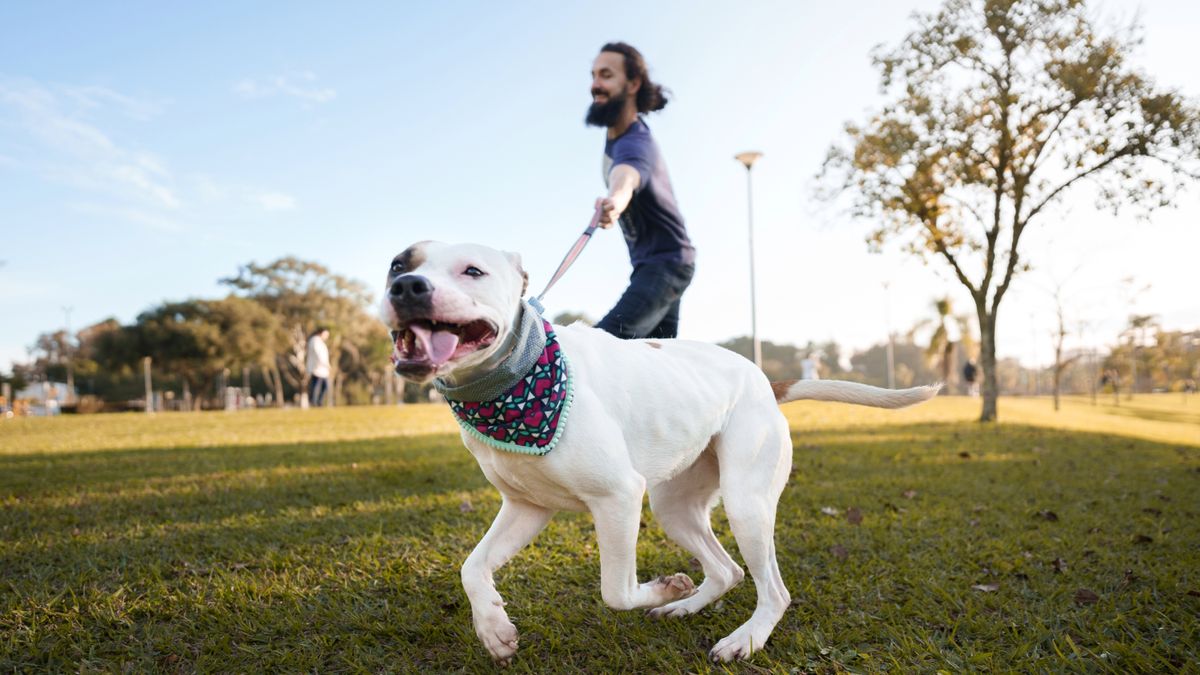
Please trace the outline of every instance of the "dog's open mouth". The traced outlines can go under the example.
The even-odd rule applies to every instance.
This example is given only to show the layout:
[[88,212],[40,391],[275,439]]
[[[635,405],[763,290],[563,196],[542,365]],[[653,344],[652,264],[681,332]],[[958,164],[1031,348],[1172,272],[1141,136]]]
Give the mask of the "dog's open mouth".
[[424,365],[436,368],[454,359],[459,358],[488,346],[496,339],[496,330],[487,320],[477,320],[462,324],[439,322],[419,318],[392,333],[400,365]]

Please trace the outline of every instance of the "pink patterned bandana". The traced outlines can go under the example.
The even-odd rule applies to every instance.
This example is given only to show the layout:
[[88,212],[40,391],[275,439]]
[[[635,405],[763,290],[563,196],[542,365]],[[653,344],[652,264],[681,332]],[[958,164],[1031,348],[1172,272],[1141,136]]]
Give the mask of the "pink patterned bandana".
[[573,399],[572,382],[568,364],[550,324],[543,319],[542,323],[546,337],[544,348],[530,371],[496,397],[485,401],[464,401],[447,399],[460,425],[475,438],[497,449],[524,454],[544,455],[553,449],[561,437]]

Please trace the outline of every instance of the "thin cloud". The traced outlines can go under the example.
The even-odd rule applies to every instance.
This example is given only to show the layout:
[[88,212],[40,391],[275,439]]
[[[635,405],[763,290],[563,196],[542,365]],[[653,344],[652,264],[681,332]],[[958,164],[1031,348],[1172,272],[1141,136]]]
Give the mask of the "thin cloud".
[[52,179],[68,182],[83,189],[102,192],[127,201],[146,203],[170,209],[180,208],[181,202],[172,187],[172,177],[161,161],[148,152],[122,147],[98,127],[85,119],[87,113],[104,105],[104,101],[120,101],[121,113],[128,115],[132,99],[106,89],[62,87],[60,92],[33,82],[0,81],[0,119],[6,109],[12,113],[17,127],[23,129],[42,146],[36,157],[35,168]]
[[120,221],[137,223],[152,229],[167,232],[179,232],[185,229],[184,225],[177,220],[155,213],[130,207],[105,205],[90,203],[69,204],[70,209],[76,212],[99,218],[109,218]]
[[111,107],[120,111],[127,116],[140,121],[147,121],[162,114],[166,107],[165,102],[147,100],[125,95],[105,87],[95,85],[59,87],[59,91],[79,104],[82,108],[91,109],[105,107]]
[[285,211],[294,209],[296,205],[296,201],[294,197],[286,194],[275,192],[266,192],[256,195],[256,200],[265,211]]
[[306,102],[321,104],[334,100],[337,95],[336,89],[315,86],[316,76],[312,73],[307,72],[292,76],[278,76],[262,81],[251,79],[243,79],[234,85],[233,92],[247,99],[267,98],[281,95],[296,98]]

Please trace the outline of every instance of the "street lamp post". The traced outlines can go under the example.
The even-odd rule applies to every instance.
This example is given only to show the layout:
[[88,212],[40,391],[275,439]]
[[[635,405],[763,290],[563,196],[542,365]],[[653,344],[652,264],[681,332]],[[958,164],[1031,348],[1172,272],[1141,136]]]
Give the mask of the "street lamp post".
[[895,389],[894,337],[894,333],[891,328],[890,311],[890,281],[886,281],[882,283],[885,293],[885,326],[887,330],[888,341],[886,350],[887,362],[887,384],[889,389]]
[[754,163],[762,156],[762,152],[748,151],[735,155],[735,159],[743,164],[747,171],[747,190],[750,268],[751,312],[753,350],[754,363],[761,369],[762,365],[761,344],[757,334],[755,277],[754,258],[753,221],[752,176],[751,170]]
[[65,315],[65,325],[66,327],[63,346],[67,369],[67,389],[66,404],[71,405],[76,403],[75,398],[75,394],[73,364],[73,358],[71,344],[71,326],[70,317],[74,307],[63,306],[62,308]]

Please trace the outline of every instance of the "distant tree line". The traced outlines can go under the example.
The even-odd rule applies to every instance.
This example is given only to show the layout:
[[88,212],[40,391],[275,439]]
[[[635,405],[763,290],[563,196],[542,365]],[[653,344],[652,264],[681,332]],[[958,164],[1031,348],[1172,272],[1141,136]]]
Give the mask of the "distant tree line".
[[[116,405],[144,398],[143,359],[150,356],[155,391],[170,393],[179,408],[219,407],[224,388],[245,386],[273,406],[295,401],[304,389],[306,338],[319,326],[329,326],[333,389],[338,404],[427,400],[428,389],[400,382],[391,372],[391,340],[371,308],[370,295],[360,283],[335,274],[319,264],[286,257],[266,265],[249,264],[221,282],[232,290],[225,298],[165,302],[143,312],[128,326],[110,318],[69,335],[62,330],[40,334],[30,349],[31,361],[0,377],[18,390],[30,383],[73,379],[80,395]],[[997,388],[1005,395],[1118,393],[1123,398],[1138,392],[1194,390],[1200,375],[1200,331],[1165,331],[1153,316],[1133,316],[1113,344],[1102,350],[1064,349],[1065,327],[1055,334],[1055,363],[1031,370],[1012,358],[997,359]],[[971,315],[956,314],[948,297],[933,300],[930,315],[892,338],[893,378],[897,388],[943,381],[947,395],[968,392],[961,373],[968,359],[976,359],[980,349]],[[833,340],[799,345],[762,342],[763,370],[771,381],[800,379],[803,360],[812,354],[820,361],[820,377],[888,386],[888,340],[849,355]],[[752,359],[752,338],[744,335],[719,344],[723,347]],[[592,323],[583,313],[566,312],[553,317],[556,324]]]
[[287,257],[262,265],[251,263],[241,267],[236,275],[219,281],[231,291],[225,298],[168,301],[144,311],[129,325],[110,318],[69,335],[61,330],[40,335],[30,350],[32,361],[15,367],[8,378],[18,389],[30,382],[73,378],[80,394],[111,403],[144,398],[143,361],[149,356],[154,386],[192,409],[220,406],[225,387],[246,385],[276,406],[295,399],[304,389],[306,339],[319,325],[330,329],[332,399],[346,404],[365,403],[391,397],[390,337],[372,311],[370,294],[360,282],[338,275],[318,263]]

